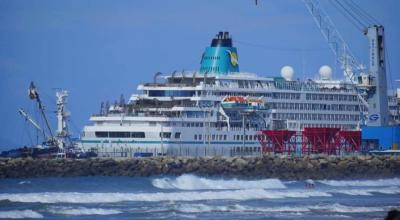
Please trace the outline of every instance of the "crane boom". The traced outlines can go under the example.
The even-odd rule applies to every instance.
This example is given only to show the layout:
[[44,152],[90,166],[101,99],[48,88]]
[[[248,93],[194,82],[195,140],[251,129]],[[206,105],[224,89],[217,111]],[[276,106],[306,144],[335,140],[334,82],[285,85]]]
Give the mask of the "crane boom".
[[27,114],[24,110],[20,108],[18,111],[22,116],[34,126],[37,130],[42,131],[41,127],[30,117],[31,116]]
[[349,48],[349,47],[345,41],[328,15],[320,5],[319,1],[313,0],[303,0],[303,1],[313,18],[325,39],[326,39],[328,43],[330,48],[335,55],[336,59],[339,63],[344,72],[346,78],[353,83],[355,83],[355,78],[365,72],[365,65],[359,63]]
[[28,90],[28,94],[30,98],[36,100],[39,106],[39,108],[43,118],[44,118],[47,128],[51,137],[51,139],[54,139],[54,137],[48,121],[48,120],[44,111],[44,108],[42,104],[41,100],[39,96],[39,94],[33,82],[31,82]]

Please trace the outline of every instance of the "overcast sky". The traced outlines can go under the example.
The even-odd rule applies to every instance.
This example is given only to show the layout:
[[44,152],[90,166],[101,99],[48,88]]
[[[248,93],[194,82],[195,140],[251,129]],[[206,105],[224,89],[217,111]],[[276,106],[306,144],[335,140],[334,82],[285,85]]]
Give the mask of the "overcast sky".
[[[291,65],[295,70],[295,78],[315,78],[321,65],[335,66],[335,59],[326,42],[308,12],[301,0],[263,0],[257,7],[252,0],[204,0],[198,1],[176,0],[163,1],[143,0],[139,1],[93,0],[80,1],[76,0],[48,0],[34,1],[0,0],[0,113],[1,117],[0,150],[35,142],[31,126],[26,123],[16,111],[21,107],[38,118],[35,104],[27,97],[27,91],[30,81],[34,81],[38,87],[55,129],[55,88],[64,88],[70,91],[68,107],[72,115],[70,126],[76,137],[88,121],[90,115],[99,111],[100,103],[106,100],[115,101],[123,93],[127,100],[131,94],[136,92],[137,84],[152,80],[154,73],[158,72],[169,73],[175,70],[198,70],[202,52],[218,31],[230,31],[238,51],[241,71],[253,72],[263,76],[278,76],[283,65]],[[393,87],[400,86],[393,81],[400,78],[400,42],[400,0],[353,0],[382,23],[385,27],[390,68],[389,85]],[[367,64],[368,46],[366,37],[349,22],[328,0],[321,2],[357,58]],[[341,79],[343,74],[338,69],[334,74],[334,78]]]

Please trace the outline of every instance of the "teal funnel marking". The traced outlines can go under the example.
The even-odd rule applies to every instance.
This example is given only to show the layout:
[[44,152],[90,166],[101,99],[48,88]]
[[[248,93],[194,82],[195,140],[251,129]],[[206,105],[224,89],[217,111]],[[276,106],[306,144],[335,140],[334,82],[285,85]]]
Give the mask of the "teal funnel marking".
[[230,37],[228,32],[219,32],[216,36],[211,42],[211,46],[206,48],[202,56],[201,63],[200,73],[203,74],[207,73],[210,74],[223,75],[232,72],[239,72],[239,65],[238,60],[237,49],[232,46],[232,40]]

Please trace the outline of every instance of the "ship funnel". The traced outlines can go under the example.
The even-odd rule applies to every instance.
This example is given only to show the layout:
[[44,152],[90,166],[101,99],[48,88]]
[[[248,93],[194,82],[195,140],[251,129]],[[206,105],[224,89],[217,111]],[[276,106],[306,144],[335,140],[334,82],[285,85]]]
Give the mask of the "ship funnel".
[[239,72],[239,65],[238,60],[237,49],[233,46],[232,42],[232,38],[230,37],[229,32],[219,32],[212,40],[210,46],[206,48],[202,56],[201,63],[200,73],[203,74],[207,73],[214,74],[226,74],[232,72]]

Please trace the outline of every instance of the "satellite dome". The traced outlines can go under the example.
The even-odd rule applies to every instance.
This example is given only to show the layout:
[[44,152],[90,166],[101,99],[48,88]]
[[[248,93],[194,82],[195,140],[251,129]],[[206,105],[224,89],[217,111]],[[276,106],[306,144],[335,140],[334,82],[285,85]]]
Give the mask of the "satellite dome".
[[283,68],[282,66],[281,72],[281,76],[286,80],[290,81],[292,78],[294,74],[294,69],[290,66],[284,66]]
[[332,78],[332,69],[331,67],[327,65],[324,65],[320,67],[319,72],[320,76],[322,80],[331,80]]

